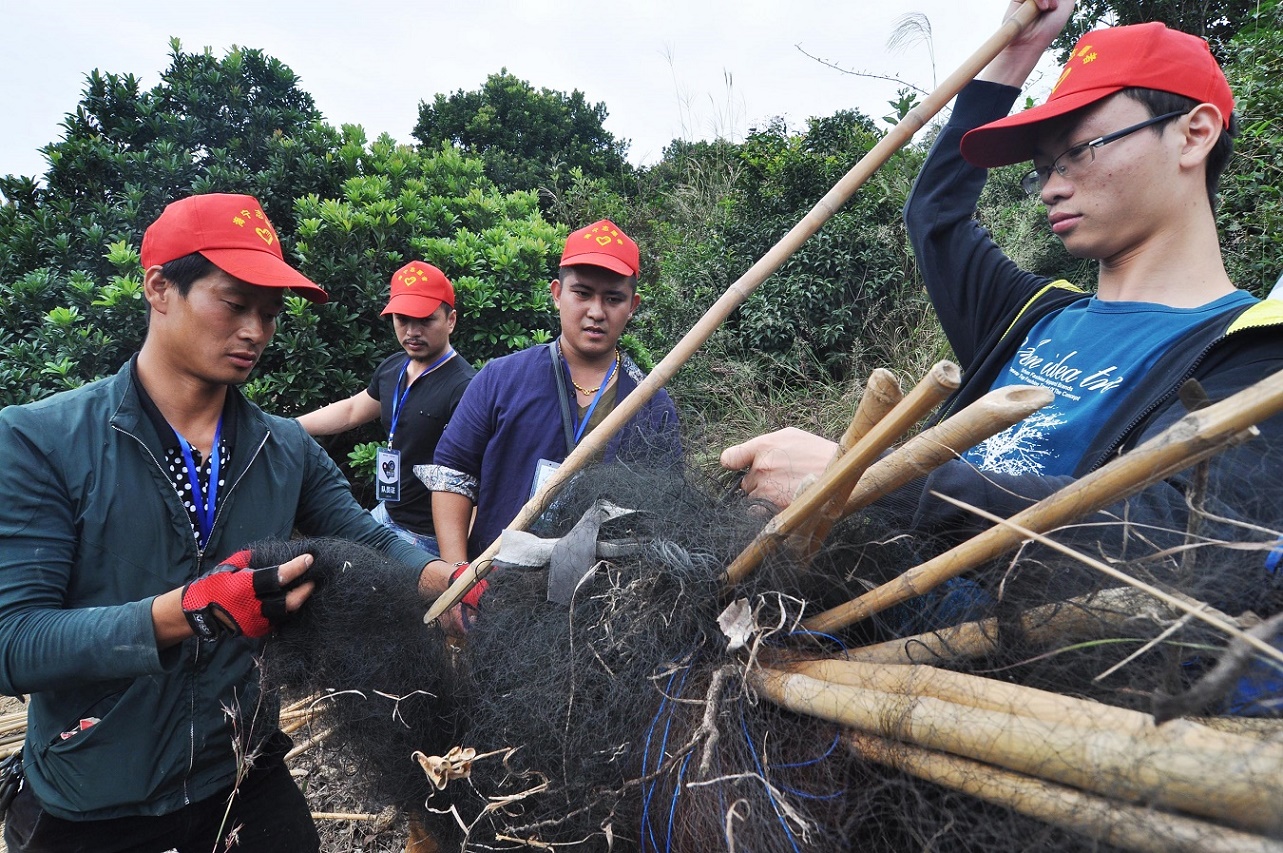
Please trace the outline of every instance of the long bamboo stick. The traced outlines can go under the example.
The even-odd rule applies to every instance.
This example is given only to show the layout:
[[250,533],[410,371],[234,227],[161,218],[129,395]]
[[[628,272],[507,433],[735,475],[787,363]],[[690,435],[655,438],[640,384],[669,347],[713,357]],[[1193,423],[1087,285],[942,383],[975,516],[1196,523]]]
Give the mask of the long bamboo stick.
[[771,520],[746,548],[739,554],[726,571],[728,587],[739,583],[786,539],[817,514],[827,502],[840,492],[844,500],[860,477],[879,455],[943,401],[960,384],[960,372],[954,363],[943,361],[936,364],[902,400],[867,432],[850,451],[837,460],[814,484]]
[[[608,442],[675,373],[753,291],[841,208],[860,186],[957,94],[961,89],[1040,14],[1034,0],[1027,0],[966,60],[944,82],[904,116],[791,230],[725,291],[707,312],[642,381],[579,445],[509,524],[508,529],[524,529],[542,512],[565,483]],[[499,541],[492,543],[425,613],[425,622],[432,622],[461,599],[491,568],[491,561],[498,551]]]
[[1099,841],[1141,853],[1283,853],[1283,843],[1199,820],[1112,801],[1064,786],[960,757],[890,741],[884,738],[849,731],[844,738],[850,751],[864,760],[872,761]]
[[749,674],[752,684],[764,696],[786,708],[899,741],[948,752],[1119,799],[1181,810],[1256,832],[1278,832],[1283,819],[1283,747],[1242,739],[1241,747],[1231,741],[1229,749],[1208,749],[1203,728],[1188,724],[1173,729],[1155,728],[1151,737],[1139,738],[1107,729],[1084,729],[950,702],[926,696],[910,696],[834,684],[798,674],[761,670]]
[[[1010,518],[1020,527],[1040,534],[1123,499],[1152,484],[1217,453],[1238,440],[1257,423],[1283,410],[1283,370],[1218,403],[1187,415],[1154,438]],[[1013,548],[1029,537],[1002,523],[921,564],[856,599],[812,617],[804,623],[809,630],[831,633],[923,593]]]

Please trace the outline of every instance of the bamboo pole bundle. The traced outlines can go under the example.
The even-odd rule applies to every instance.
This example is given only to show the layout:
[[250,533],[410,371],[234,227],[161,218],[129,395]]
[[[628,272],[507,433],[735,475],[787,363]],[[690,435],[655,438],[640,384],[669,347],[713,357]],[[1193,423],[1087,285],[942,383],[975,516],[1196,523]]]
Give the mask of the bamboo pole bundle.
[[1115,730],[1111,712],[1104,727],[1093,727],[1094,717],[1079,714],[1078,726],[1062,721],[1054,722],[926,696],[913,696],[834,683],[794,673],[759,669],[749,679],[761,694],[785,708],[883,737],[968,758],[1112,798],[1184,811],[1254,832],[1278,832],[1283,821],[1283,746],[1225,735],[1185,721],[1136,734]]
[[1283,370],[1223,400],[1182,418],[1163,433],[1010,518],[1012,525],[1000,524],[919,565],[858,598],[824,612],[804,622],[806,628],[820,632],[834,632],[923,593],[1011,549],[1029,537],[1011,525],[1040,534],[1123,499],[1149,485],[1212,456],[1238,441],[1257,423],[1283,410]]
[[879,763],[941,786],[993,803],[1042,821],[1115,846],[1145,853],[1283,853],[1283,843],[1199,820],[1112,801],[1071,788],[960,757],[890,741],[884,738],[848,731],[844,741],[852,753],[865,760]]
[[873,425],[851,450],[836,460],[816,482],[769,522],[754,540],[739,554],[726,571],[728,585],[733,586],[741,581],[790,536],[818,515],[826,504],[840,494],[843,502],[860,477],[879,455],[943,401],[960,384],[960,372],[956,364],[942,360],[883,418]]
[[[729,287],[652,371],[575,449],[515,517],[506,529],[523,530],[542,512],[569,479],[604,448],[606,444],[715,332],[729,315],[837,211],[895,152],[904,145],[1003,49],[1040,15],[1035,0],[1025,0],[973,54],[896,124],[785,236]],[[430,623],[455,604],[489,572],[500,543],[493,542],[430,607],[423,619]]]

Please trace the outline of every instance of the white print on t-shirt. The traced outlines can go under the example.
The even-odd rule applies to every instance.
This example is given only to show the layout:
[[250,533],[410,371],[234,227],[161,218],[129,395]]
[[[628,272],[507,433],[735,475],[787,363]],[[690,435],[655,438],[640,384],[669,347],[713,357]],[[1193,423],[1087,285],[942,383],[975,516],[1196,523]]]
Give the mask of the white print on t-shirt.
[[1017,380],[1048,387],[1056,393],[1077,400],[1079,396],[1075,391],[1104,393],[1123,384],[1125,377],[1114,372],[1118,370],[1117,365],[1100,368],[1084,376],[1084,370],[1074,365],[1079,353],[1076,349],[1064,355],[1055,354],[1051,356],[1039,354],[1039,349],[1049,343],[1052,339],[1042,339],[1037,344],[1019,349],[1011,369]]
[[1014,475],[1042,471],[1045,459],[1053,455],[1047,448],[1047,434],[1065,422],[1064,417],[1057,413],[1053,406],[1031,415],[1009,428],[976,445],[966,456],[981,470]]

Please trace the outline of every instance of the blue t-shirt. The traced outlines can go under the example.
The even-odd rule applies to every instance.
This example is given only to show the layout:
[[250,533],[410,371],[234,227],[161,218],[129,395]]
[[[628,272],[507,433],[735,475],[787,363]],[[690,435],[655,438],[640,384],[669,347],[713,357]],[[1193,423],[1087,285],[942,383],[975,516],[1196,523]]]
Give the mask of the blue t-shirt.
[[1242,307],[1256,300],[1247,292],[1240,290],[1196,308],[1177,308],[1154,303],[1099,300],[1093,296],[1048,315],[1033,327],[992,388],[1032,384],[1050,389],[1054,395],[1053,403],[962,455],[981,470],[1007,474],[1065,475],[1074,473],[1083,453],[1129,389],[1145,379],[1148,370],[1191,328],[1221,313]]

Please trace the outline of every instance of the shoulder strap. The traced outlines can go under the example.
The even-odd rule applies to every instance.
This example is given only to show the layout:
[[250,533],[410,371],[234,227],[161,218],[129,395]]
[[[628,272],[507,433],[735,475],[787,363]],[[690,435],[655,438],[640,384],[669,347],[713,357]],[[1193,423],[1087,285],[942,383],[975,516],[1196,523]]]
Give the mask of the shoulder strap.
[[569,401],[557,348],[557,341],[552,342],[546,345],[552,362],[554,384],[557,390],[560,404],[567,457],[574,449],[574,420],[570,408]]

